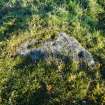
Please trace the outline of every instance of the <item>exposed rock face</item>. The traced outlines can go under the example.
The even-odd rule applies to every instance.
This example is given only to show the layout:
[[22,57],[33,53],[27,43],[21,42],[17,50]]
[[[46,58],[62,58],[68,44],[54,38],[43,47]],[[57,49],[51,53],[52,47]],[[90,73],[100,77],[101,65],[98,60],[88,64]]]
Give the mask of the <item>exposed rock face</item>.
[[31,56],[32,60],[36,60],[35,61],[42,59],[47,59],[48,57],[52,57],[64,60],[64,62],[67,62],[68,59],[79,62],[81,61],[85,62],[88,66],[93,66],[95,62],[94,61],[94,60],[90,52],[89,52],[84,48],[80,45],[80,44],[74,37],[70,37],[64,33],[60,33],[55,39],[56,40],[51,41],[47,41],[43,43],[40,43],[39,47],[35,48],[35,47],[30,48],[30,46],[35,46],[37,42],[36,40],[26,41],[24,44],[23,42],[19,48],[18,48],[16,53],[21,55],[24,56],[29,56],[27,55]]

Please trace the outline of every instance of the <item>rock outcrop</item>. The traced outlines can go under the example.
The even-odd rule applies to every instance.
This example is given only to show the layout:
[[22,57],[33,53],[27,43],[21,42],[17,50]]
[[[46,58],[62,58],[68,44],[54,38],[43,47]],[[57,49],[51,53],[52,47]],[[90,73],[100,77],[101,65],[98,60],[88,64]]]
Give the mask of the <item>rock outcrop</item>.
[[[74,37],[70,37],[65,33],[60,33],[54,40],[50,41],[43,42],[38,44],[38,42],[34,39],[30,41],[27,41],[21,44],[19,48],[17,49],[16,53],[23,56],[30,56],[32,59],[33,60],[37,61],[41,59],[48,59],[48,57],[52,57],[56,58],[61,59],[65,62],[69,61],[67,60],[69,59],[73,61],[79,62],[82,61],[89,66],[93,66],[95,63],[93,58],[90,52],[88,52],[85,48],[84,49],[81,45]],[[37,48],[36,46],[37,44]]]

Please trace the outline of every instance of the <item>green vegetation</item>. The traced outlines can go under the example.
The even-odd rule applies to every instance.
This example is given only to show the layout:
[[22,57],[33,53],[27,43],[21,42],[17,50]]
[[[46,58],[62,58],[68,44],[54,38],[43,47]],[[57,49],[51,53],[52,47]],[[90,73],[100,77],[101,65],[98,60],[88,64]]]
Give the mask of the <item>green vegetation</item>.
[[[0,0],[0,105],[105,105],[105,0]],[[43,40],[52,39],[60,32],[66,32],[68,35],[73,36],[87,49],[93,54],[94,58],[99,64],[97,64],[95,70],[91,71],[87,68],[79,69],[76,62],[69,62],[65,65],[60,60],[59,62],[51,60],[47,62],[45,61],[41,61],[36,64],[32,64],[30,59],[18,56],[14,58],[15,52],[17,47],[23,42],[30,39],[34,38],[38,40]]]

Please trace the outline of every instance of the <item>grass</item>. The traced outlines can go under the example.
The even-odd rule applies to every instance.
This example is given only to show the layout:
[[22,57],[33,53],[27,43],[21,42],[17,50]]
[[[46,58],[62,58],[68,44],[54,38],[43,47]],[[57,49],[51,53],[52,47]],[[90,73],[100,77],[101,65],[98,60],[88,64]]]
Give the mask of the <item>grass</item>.
[[[13,0],[1,0],[0,3],[0,105],[104,105],[105,103],[105,44],[105,0],[19,0],[21,1]],[[44,41],[49,39],[53,39],[59,32],[66,32],[68,35],[73,36],[80,42],[82,46],[91,52],[94,57],[95,61],[101,64],[96,66],[95,70],[91,71],[87,68],[82,69],[78,67],[78,62],[68,62],[67,64],[63,64],[62,61],[52,60],[54,59],[49,59],[49,61],[40,61],[36,64],[31,64],[31,59],[18,56],[12,59],[11,55],[15,55],[16,48],[18,48],[21,43],[27,40],[35,38],[35,39]]]

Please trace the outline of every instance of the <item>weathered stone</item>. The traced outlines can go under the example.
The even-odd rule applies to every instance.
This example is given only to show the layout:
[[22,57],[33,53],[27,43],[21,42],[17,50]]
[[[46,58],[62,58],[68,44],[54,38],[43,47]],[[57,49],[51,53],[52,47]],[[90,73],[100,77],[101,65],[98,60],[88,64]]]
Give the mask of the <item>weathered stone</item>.
[[42,43],[40,43],[38,48],[30,47],[29,49],[29,46],[33,46],[34,44],[34,47],[37,43],[38,42],[34,39],[30,41],[26,41],[26,42],[21,44],[19,48],[18,48],[16,53],[24,56],[29,56],[27,55],[31,56],[32,60],[36,60],[35,61],[42,59],[47,59],[49,56],[52,57],[56,58],[61,59],[67,62],[68,58],[69,59],[73,61],[79,62],[82,61],[88,65],[89,66],[93,66],[94,64],[95,63],[93,58],[90,52],[89,52],[84,48],[80,45],[80,44],[74,37],[70,37],[64,33],[60,33],[55,39],[51,41],[47,41]]

